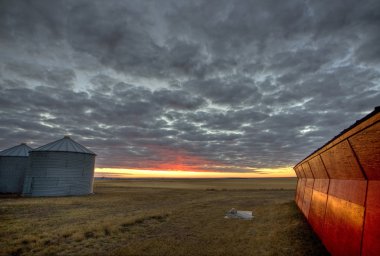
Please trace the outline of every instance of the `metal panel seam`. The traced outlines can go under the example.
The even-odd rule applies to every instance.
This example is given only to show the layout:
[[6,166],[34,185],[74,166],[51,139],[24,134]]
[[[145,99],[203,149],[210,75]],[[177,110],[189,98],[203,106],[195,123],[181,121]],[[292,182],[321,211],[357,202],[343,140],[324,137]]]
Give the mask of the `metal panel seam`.
[[305,177],[304,180],[305,178],[305,184],[303,190],[301,202],[301,206],[299,206],[300,209],[303,214],[302,208],[303,208],[304,199],[306,184],[307,179],[305,173],[305,171],[304,171],[301,163],[299,166],[303,173],[304,173]]
[[307,219],[309,219],[309,215],[311,206],[312,204],[313,198],[314,188],[314,184],[315,180],[314,179],[313,186],[311,196],[309,208],[307,215],[308,216]]
[[297,184],[296,189],[297,187],[296,191],[294,200],[296,201],[294,202],[297,202],[297,198],[298,188],[299,180],[297,177]]
[[329,180],[331,180],[331,178],[328,172],[325,164],[321,156],[321,154],[318,154],[319,157],[322,163],[327,175]]
[[323,161],[323,160],[320,154],[317,155],[320,157],[320,158],[324,168],[325,168],[329,181],[327,191],[327,197],[325,205],[324,216],[322,230],[322,236],[324,236],[324,232],[325,220],[327,208],[328,203],[329,199],[329,195],[330,189],[331,179],[324,162]]
[[362,255],[363,245],[364,235],[365,227],[366,217],[367,205],[368,189],[369,185],[369,181],[367,179],[366,188],[365,196],[364,209],[363,221],[362,230],[362,234],[360,244],[360,255]]
[[[310,170],[313,177],[314,180],[315,178],[315,176],[309,163],[309,161],[306,161],[306,163],[309,167]],[[314,185],[313,186],[314,188]]]
[[349,140],[350,139],[346,139],[353,154],[355,159],[357,162],[362,173],[364,178],[368,181],[368,178],[360,162],[358,157],[357,156],[357,155],[352,146]]

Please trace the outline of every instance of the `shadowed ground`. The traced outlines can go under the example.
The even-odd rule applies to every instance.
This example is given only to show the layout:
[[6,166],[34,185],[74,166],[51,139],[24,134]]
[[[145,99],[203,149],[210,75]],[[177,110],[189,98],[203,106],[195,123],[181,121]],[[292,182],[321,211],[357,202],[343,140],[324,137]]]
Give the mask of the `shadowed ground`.
[[[95,195],[79,197],[43,198],[18,198],[4,197],[0,198],[0,255],[177,255],[327,255],[326,251],[313,233],[294,203],[296,179],[289,179],[259,179],[183,180],[103,180],[95,182]],[[224,213],[233,207],[240,210],[252,210],[255,217],[252,221],[233,219],[223,219]]]

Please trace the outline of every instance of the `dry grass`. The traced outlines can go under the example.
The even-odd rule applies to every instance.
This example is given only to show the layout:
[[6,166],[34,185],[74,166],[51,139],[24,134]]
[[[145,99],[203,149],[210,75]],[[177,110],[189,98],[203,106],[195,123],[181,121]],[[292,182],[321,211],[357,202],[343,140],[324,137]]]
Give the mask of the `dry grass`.
[[104,182],[114,187],[129,187],[152,188],[170,188],[174,189],[209,190],[215,189],[216,190],[242,190],[246,189],[250,190],[255,189],[294,189],[296,185],[296,178],[268,178],[246,179],[160,179],[127,179],[119,181],[115,180],[111,183],[107,180],[98,180],[98,184]]
[[[230,179],[228,180],[159,180],[95,181],[95,195],[79,197],[43,198],[14,198],[6,197],[0,198],[0,255],[323,255],[327,253],[293,203],[295,179]],[[252,210],[256,217],[251,221],[223,219],[224,212],[233,207],[243,210]]]

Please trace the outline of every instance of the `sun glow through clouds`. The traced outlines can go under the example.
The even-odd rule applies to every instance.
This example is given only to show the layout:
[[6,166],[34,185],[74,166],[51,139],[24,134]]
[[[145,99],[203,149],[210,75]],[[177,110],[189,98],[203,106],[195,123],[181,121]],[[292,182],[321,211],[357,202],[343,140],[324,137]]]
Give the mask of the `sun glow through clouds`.
[[274,177],[295,177],[292,167],[281,167],[279,168],[258,168],[251,172],[230,172],[204,171],[188,170],[159,170],[145,169],[111,168],[96,168],[95,173],[95,177],[127,178],[251,178]]

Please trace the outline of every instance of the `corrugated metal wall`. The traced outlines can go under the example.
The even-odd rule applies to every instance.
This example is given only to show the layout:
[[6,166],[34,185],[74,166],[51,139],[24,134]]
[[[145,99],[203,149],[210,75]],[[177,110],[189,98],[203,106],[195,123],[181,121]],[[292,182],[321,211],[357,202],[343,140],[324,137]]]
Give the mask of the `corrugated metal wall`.
[[378,109],[370,117],[354,126],[296,165],[294,169],[298,178],[296,197],[296,203],[328,250],[333,255],[380,255],[380,114]]
[[50,152],[30,151],[30,169],[27,171],[23,191],[23,195],[30,196],[54,196],[77,195],[83,195],[92,193],[93,185],[94,173],[95,155],[81,153],[67,152]]
[[22,191],[25,173],[28,168],[29,162],[28,157],[4,156],[0,156],[0,193],[21,193]]

